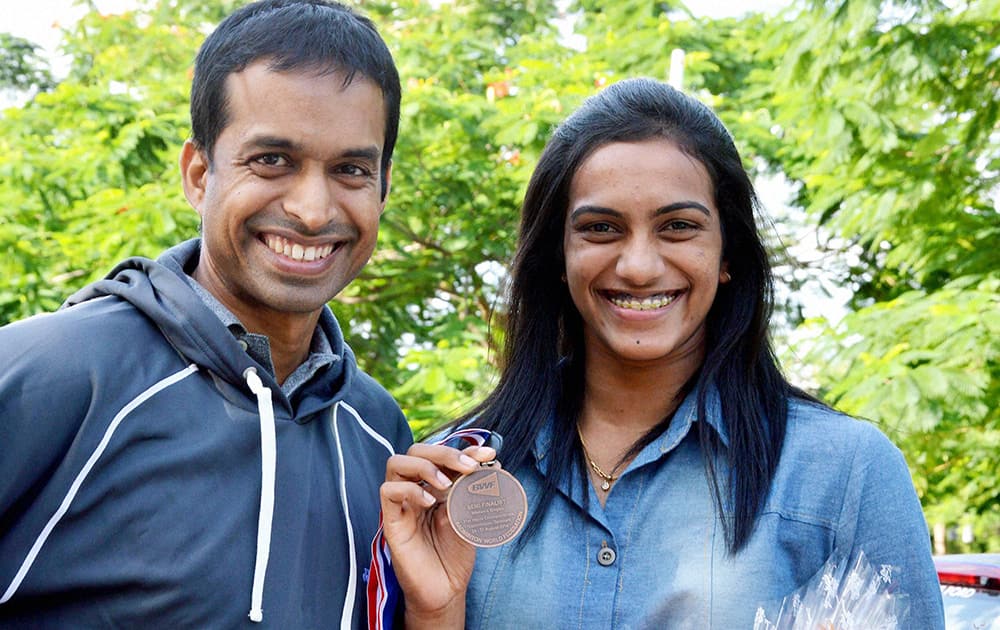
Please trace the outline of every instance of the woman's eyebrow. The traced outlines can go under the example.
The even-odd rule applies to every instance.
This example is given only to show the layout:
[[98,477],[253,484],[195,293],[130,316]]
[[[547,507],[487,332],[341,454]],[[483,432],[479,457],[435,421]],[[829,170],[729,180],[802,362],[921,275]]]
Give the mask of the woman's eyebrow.
[[[695,209],[710,217],[712,213],[706,206],[699,202],[692,200],[683,200],[668,204],[659,208],[654,212],[654,216],[659,216],[680,210],[689,209]],[[569,219],[574,220],[581,215],[588,214],[596,214],[616,218],[623,216],[622,213],[613,209],[600,206],[590,205],[582,205],[572,210]]]
[[679,210],[688,209],[690,208],[699,210],[707,216],[711,217],[711,212],[706,206],[699,202],[692,200],[685,200],[672,203],[662,207],[656,210],[655,215],[658,216]]
[[606,207],[591,205],[582,205],[572,210],[570,214],[570,219],[575,220],[578,216],[586,214],[595,214],[618,218],[624,215],[620,212]]

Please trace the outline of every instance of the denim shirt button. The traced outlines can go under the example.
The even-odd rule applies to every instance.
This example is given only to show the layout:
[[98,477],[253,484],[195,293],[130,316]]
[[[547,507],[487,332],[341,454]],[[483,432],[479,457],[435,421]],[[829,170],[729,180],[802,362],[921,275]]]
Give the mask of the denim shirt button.
[[616,552],[612,549],[603,545],[597,555],[597,559],[600,565],[605,566],[610,566],[616,561]]

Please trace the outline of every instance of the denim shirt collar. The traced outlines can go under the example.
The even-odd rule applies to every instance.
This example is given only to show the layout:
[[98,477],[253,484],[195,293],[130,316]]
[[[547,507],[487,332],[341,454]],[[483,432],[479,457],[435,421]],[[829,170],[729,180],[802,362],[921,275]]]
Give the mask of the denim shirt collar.
[[[639,467],[654,461],[675,449],[689,433],[694,424],[698,419],[698,396],[700,389],[696,388],[687,394],[675,413],[668,429],[655,440],[645,447],[627,468]],[[717,388],[713,385],[709,385],[705,397],[705,421],[718,435],[723,446],[728,448],[729,442],[721,411],[721,402]],[[543,474],[547,472],[547,463],[544,458],[553,446],[553,427],[556,419],[554,411],[549,420],[541,429],[535,441],[533,450],[538,468]]]

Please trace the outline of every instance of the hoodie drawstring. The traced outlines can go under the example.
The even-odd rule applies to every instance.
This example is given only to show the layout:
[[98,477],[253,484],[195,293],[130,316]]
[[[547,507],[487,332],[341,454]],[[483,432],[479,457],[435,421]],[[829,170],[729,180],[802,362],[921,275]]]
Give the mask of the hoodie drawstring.
[[260,422],[261,444],[261,477],[262,481],[257,536],[256,559],[255,564],[249,618],[254,622],[262,622],[262,603],[264,582],[270,547],[275,489],[276,448],[275,423],[270,389],[264,385],[254,367],[244,370],[243,376],[257,399]]

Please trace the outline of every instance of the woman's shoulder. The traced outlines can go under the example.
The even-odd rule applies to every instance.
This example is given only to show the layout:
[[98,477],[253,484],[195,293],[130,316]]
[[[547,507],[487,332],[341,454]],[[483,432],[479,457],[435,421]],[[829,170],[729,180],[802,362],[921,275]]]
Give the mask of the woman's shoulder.
[[[786,434],[767,509],[791,515],[800,520],[823,523],[832,528],[836,527],[845,505],[851,502],[870,485],[909,483],[909,476],[902,454],[883,432],[871,422],[849,416],[824,405],[796,398],[790,404]],[[872,477],[880,478],[886,477],[880,482]]]
[[849,455],[857,462],[871,461],[886,456],[895,456],[900,452],[882,430],[870,421],[853,417],[823,404],[805,399],[794,398],[789,401],[789,409],[783,456],[787,453],[809,455],[813,458],[821,458],[825,455],[835,455],[831,464],[843,463],[845,455]]

